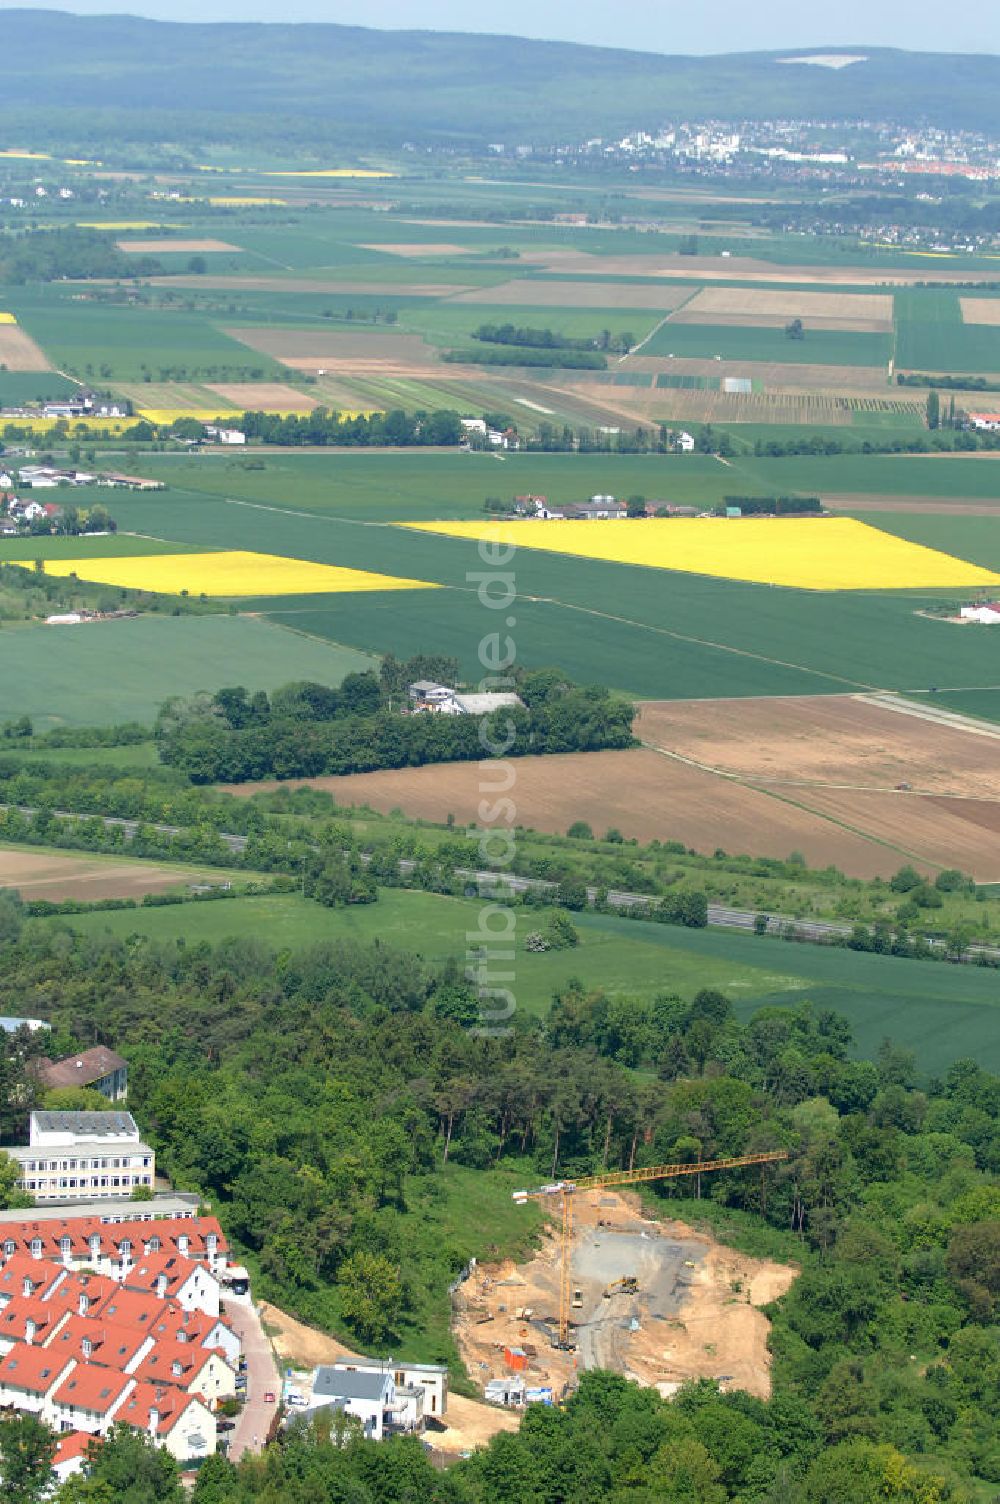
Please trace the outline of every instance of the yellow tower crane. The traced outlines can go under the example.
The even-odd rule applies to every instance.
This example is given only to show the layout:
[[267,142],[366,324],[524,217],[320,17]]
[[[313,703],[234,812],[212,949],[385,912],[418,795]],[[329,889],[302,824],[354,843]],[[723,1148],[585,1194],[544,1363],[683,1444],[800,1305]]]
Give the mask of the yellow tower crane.
[[560,1283],[557,1348],[569,1349],[572,1241],[574,1198],[576,1194],[597,1189],[630,1185],[689,1175],[774,1163],[788,1159],[788,1150],[776,1150],[730,1158],[690,1163],[666,1164],[612,1172],[550,1183],[532,1191],[516,1191],[511,1194],[516,1204],[522,1205],[531,1200],[545,1205],[557,1197],[561,1205],[560,1262]]

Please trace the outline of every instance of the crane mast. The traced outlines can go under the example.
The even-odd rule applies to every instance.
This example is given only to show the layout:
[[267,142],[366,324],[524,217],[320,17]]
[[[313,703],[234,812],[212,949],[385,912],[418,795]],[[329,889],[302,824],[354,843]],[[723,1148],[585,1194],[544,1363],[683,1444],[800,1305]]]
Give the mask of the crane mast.
[[575,1195],[593,1190],[645,1183],[666,1179],[778,1162],[788,1159],[788,1150],[775,1150],[722,1159],[658,1165],[629,1170],[614,1171],[568,1180],[555,1181],[535,1189],[512,1192],[512,1199],[520,1206],[532,1200],[543,1205],[558,1201],[561,1215],[558,1339],[555,1345],[565,1350],[571,1346],[569,1338],[572,1266],[573,1207]]

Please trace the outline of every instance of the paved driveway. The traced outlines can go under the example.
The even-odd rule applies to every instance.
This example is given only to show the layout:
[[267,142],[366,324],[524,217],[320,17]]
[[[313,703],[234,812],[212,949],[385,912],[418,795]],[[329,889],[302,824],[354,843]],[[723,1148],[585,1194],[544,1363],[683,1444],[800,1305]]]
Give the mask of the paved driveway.
[[[247,1365],[247,1401],[230,1436],[229,1458],[235,1462],[247,1451],[257,1452],[261,1450],[278,1407],[281,1391],[281,1382],[269,1342],[254,1306],[229,1299],[225,1304],[225,1316],[239,1336]],[[264,1396],[270,1392],[276,1398],[269,1404]]]

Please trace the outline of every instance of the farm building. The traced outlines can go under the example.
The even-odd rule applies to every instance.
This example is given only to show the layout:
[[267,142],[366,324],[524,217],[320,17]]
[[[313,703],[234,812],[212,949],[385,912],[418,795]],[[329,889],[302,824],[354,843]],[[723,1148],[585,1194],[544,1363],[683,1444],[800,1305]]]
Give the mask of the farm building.
[[969,421],[972,427],[978,430],[993,432],[1000,431],[1000,413],[969,413]]
[[990,602],[969,606],[960,607],[960,615],[963,620],[984,624],[995,624],[1000,623],[1000,602]]
[[417,681],[409,686],[408,693],[414,711],[425,711],[451,715],[488,715],[500,709],[524,704],[514,692],[461,693],[453,688],[429,681]]

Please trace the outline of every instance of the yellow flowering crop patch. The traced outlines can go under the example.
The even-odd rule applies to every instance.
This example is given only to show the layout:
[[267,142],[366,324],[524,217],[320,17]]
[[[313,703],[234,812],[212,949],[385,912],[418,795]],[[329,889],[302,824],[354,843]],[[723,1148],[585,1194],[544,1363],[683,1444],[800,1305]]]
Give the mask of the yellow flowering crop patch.
[[140,230],[158,228],[164,228],[162,222],[145,220],[120,220],[116,221],[99,221],[77,222],[77,228],[92,228],[96,230],[115,231]]
[[1000,575],[942,552],[907,541],[848,517],[814,518],[550,520],[429,522],[403,525],[456,537],[496,540],[524,547],[606,561],[794,588],[815,590],[963,588],[1000,584]]
[[35,434],[47,434],[59,424],[72,436],[78,429],[98,433],[105,431],[113,435],[121,435],[134,426],[138,420],[134,417],[122,418],[93,416],[60,418],[39,415],[27,417],[0,417],[0,433],[9,426]]
[[[65,577],[75,573],[81,580],[118,587],[175,595],[185,592],[193,596],[246,597],[440,588],[432,583],[279,556],[241,551],[221,552],[46,560],[45,569],[48,575]],[[26,560],[23,567],[34,567]]]
[[16,325],[17,321],[15,315],[9,312],[0,311],[0,325]]
[[136,416],[152,424],[168,426],[181,419],[193,419],[201,423],[212,424],[220,417],[229,420],[234,419],[239,415],[238,411],[221,399],[219,405],[211,409],[175,408],[139,408]]

